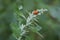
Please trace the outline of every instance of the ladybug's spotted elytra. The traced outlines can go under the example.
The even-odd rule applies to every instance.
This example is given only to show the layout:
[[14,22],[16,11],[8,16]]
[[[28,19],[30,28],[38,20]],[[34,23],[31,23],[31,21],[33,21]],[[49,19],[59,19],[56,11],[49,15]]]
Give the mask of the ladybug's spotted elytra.
[[35,15],[37,15],[39,12],[40,11],[34,10],[33,13]]

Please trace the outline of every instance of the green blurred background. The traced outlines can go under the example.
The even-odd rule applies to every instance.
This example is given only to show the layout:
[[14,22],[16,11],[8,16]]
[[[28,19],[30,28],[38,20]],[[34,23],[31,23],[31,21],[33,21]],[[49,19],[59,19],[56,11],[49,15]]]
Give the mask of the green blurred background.
[[[22,22],[24,25],[26,21],[21,15],[24,15],[27,19],[28,15],[28,12],[27,14],[26,10],[29,12],[31,12],[35,9],[39,9],[44,8],[48,9],[48,12],[44,12],[44,14],[40,16],[37,16],[36,18],[38,21],[35,20],[31,22],[34,22],[28,27],[25,29],[29,31],[26,35],[23,36],[21,40],[60,40],[60,0],[0,0],[0,40],[17,40],[16,37],[19,37],[21,32],[20,31],[18,28],[19,28],[19,23],[21,26]],[[23,8],[22,10],[19,10],[19,8],[22,4]],[[43,35],[44,38],[42,38],[39,36],[39,32],[42,36]]]

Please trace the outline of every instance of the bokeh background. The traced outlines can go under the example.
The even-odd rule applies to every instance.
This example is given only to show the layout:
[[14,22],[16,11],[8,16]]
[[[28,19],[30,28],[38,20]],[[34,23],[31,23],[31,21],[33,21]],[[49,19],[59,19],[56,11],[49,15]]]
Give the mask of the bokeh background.
[[[20,37],[21,30],[19,28],[21,24],[25,24],[26,23],[26,19],[25,21],[24,17],[27,18],[29,13],[26,12],[26,10],[29,12],[31,12],[35,9],[39,9],[44,8],[48,9],[48,12],[44,12],[42,15],[36,17],[35,19],[37,19],[37,21],[35,20],[33,20],[31,25],[30,25],[26,28],[25,29],[29,31],[30,32],[28,32],[24,35],[23,35],[21,40],[60,40],[60,0],[0,0],[0,40],[18,40],[16,38],[17,36],[17,38]],[[38,35],[40,34],[43,35],[44,38],[40,38],[42,37]],[[20,5],[21,7],[22,5],[23,9],[19,10]]]

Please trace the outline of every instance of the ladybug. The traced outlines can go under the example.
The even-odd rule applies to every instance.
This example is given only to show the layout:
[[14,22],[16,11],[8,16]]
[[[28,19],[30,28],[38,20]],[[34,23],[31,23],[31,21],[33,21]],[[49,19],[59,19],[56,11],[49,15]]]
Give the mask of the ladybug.
[[35,15],[36,15],[40,12],[38,10],[34,10],[33,13]]

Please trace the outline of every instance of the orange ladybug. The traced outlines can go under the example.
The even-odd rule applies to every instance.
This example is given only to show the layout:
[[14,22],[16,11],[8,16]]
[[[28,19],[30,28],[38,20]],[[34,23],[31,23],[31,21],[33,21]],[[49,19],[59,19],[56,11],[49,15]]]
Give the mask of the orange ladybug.
[[34,10],[33,13],[35,15],[37,15],[39,12],[40,11]]

